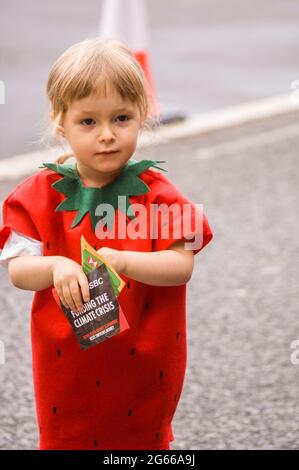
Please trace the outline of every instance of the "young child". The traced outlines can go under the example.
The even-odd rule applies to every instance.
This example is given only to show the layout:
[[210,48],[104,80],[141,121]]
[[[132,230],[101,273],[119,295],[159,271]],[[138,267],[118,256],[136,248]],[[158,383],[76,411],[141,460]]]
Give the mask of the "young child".
[[[206,216],[201,212],[201,225],[177,238],[176,233],[183,224],[180,213],[168,218],[167,237],[162,235],[160,226],[154,237],[147,224],[145,237],[134,237],[131,231],[123,237],[110,237],[102,238],[97,235],[95,208],[100,203],[115,203],[120,195],[125,195],[131,204],[139,204],[146,212],[144,222],[150,222],[152,205],[168,207],[175,203],[182,211],[185,204],[191,207],[190,217],[193,225],[200,212],[163,174],[149,167],[157,167],[157,161],[140,161],[130,160],[135,150],[139,132],[144,128],[150,111],[147,83],[141,68],[133,55],[124,44],[112,40],[104,41],[89,39],[74,45],[61,55],[51,69],[47,85],[47,94],[51,104],[51,115],[56,135],[64,137],[72,150],[75,162],[64,163],[66,157],[60,158],[57,164],[49,164],[25,180],[5,199],[3,207],[3,224],[0,230],[1,261],[8,269],[10,280],[17,288],[35,291],[31,313],[31,329],[33,372],[37,417],[40,434],[40,449],[168,449],[173,436],[171,424],[182,390],[186,366],[186,284],[192,276],[194,257],[213,237]],[[74,311],[81,310],[84,301],[89,301],[88,279],[81,268],[80,235],[108,260],[126,284],[117,298],[131,328],[86,350],[81,349],[62,310],[55,301],[52,292],[54,286],[63,304]],[[113,221],[115,227],[125,220],[128,228],[133,219],[118,206]],[[184,245],[198,235],[201,242],[191,250]]]

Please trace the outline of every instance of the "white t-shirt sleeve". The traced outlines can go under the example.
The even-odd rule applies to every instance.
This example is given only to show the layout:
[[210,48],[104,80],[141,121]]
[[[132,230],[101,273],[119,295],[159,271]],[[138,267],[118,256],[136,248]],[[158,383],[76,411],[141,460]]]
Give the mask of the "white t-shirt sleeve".
[[2,251],[0,249],[0,266],[7,268],[8,266],[8,259],[14,257],[24,255],[30,255],[43,256],[43,243],[14,230],[11,230],[10,234],[6,241]]

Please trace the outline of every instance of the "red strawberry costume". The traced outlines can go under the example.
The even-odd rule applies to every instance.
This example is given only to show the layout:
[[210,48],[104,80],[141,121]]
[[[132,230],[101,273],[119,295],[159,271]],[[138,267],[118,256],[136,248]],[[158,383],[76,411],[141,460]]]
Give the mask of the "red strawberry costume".
[[[127,330],[85,351],[81,349],[67,320],[52,296],[52,286],[42,291],[35,292],[31,313],[31,329],[33,372],[37,415],[40,431],[40,449],[147,449],[169,449],[169,442],[174,439],[171,424],[182,390],[186,366],[186,285],[170,287],[157,287],[144,284],[120,275],[126,283],[119,296],[118,300],[130,326]],[[161,237],[157,239],[111,239],[99,240],[94,233],[95,221],[92,213],[85,210],[93,196],[90,191],[87,196],[88,204],[80,207],[81,194],[78,207],[74,205],[75,198],[70,197],[76,175],[75,167],[64,165],[55,166],[37,172],[19,185],[6,199],[3,206],[3,225],[0,229],[0,249],[4,246],[11,229],[44,243],[44,256],[66,256],[81,264],[80,240],[82,235],[96,249],[106,246],[116,249],[149,252],[167,249],[177,240],[172,236],[173,222],[170,221],[170,235],[166,240]],[[138,170],[138,185],[133,174],[128,174],[132,182],[129,202],[142,204],[149,210],[150,204],[190,203],[164,175],[148,168],[155,165],[152,161],[135,162],[131,160],[130,164]],[[193,252],[198,253],[213,237],[207,220],[204,215],[202,231],[203,239],[201,247]],[[105,189],[110,191],[109,201],[118,188],[113,181]],[[114,221],[116,225],[125,214],[117,209]],[[65,186],[59,188],[51,186],[61,180],[64,173]],[[105,194],[99,191],[94,197]],[[67,187],[69,199],[65,198]],[[68,168],[67,173],[60,168]]]

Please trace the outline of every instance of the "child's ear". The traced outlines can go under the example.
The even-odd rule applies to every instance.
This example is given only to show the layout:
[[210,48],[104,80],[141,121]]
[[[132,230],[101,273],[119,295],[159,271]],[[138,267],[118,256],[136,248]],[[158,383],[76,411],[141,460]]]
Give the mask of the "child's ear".
[[64,128],[61,124],[57,124],[56,127],[56,132],[62,136],[65,137],[65,133]]
[[63,125],[59,124],[59,121],[58,123],[56,118],[55,120],[54,117],[53,111],[50,111],[48,114],[51,119],[53,122],[54,128],[54,132],[64,137],[65,137],[65,134]]

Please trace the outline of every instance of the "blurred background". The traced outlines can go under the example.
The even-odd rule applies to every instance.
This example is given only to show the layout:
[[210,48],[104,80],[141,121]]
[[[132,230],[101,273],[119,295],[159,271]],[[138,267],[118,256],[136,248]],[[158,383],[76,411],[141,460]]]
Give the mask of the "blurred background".
[[[290,106],[285,111],[269,113],[266,117],[184,137],[142,149],[139,157],[167,161],[168,177],[190,199],[203,205],[214,235],[212,242],[197,255],[193,275],[187,289],[188,365],[182,397],[172,425],[176,439],[171,445],[171,449],[299,449],[299,362],[294,346],[299,337],[298,182],[299,110]],[[233,106],[266,98],[274,102],[277,96],[287,94],[299,79],[299,0],[268,0],[244,2],[231,0],[147,0],[148,51],[157,99],[166,108],[178,109],[187,116],[205,117],[205,113]],[[44,90],[50,66],[69,45],[98,34],[103,4],[100,0],[42,2],[34,0],[4,2],[0,0],[0,79],[5,85],[5,104],[0,105],[0,159],[39,149],[38,140],[48,108]],[[0,366],[0,449],[35,449],[38,440],[33,397],[29,324],[32,293],[18,290],[9,283],[6,271],[0,268],[0,339],[5,348],[5,360]],[[0,176],[0,197],[2,201],[22,179],[8,180]]]
[[[299,2],[295,0],[270,0],[243,2],[232,0],[147,0],[146,4],[151,66],[157,98],[163,105],[180,109],[188,114],[200,113],[263,97],[289,92],[291,83],[298,75],[299,25]],[[8,2],[1,1],[0,30],[0,80],[4,81],[6,88],[6,105],[0,107],[0,130],[1,136],[0,159],[38,148],[34,143],[41,129],[41,116],[46,114],[48,107],[44,90],[49,70],[52,64],[65,49],[74,43],[98,34],[103,0],[87,0],[83,2],[67,0],[46,2],[12,0]]]

